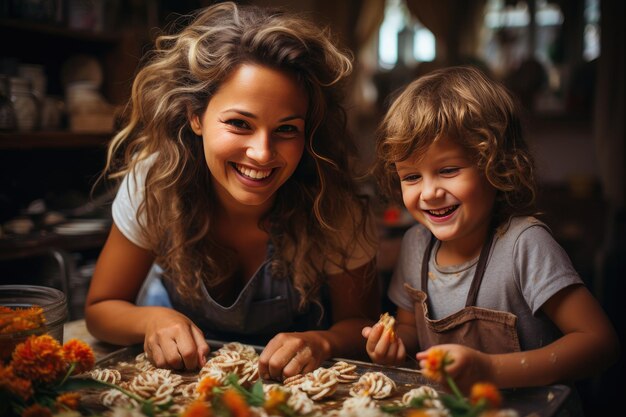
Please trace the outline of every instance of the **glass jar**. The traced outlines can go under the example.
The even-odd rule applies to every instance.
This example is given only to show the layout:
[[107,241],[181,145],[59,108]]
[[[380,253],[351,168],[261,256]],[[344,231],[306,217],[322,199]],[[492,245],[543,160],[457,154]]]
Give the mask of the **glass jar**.
[[10,96],[9,83],[9,79],[7,76],[0,74],[0,131],[12,131],[16,129],[16,119],[15,112]]
[[30,84],[30,89],[33,95],[37,98],[39,102],[42,102],[46,95],[47,91],[47,77],[43,65],[27,64],[18,65],[18,77],[29,80]]
[[[66,296],[63,292],[55,288],[32,285],[0,285],[0,306],[6,307],[0,311],[0,362],[9,358],[16,345],[22,342],[32,335],[38,335],[46,333],[63,343],[63,327],[68,318],[68,305]],[[28,308],[35,306],[41,307],[43,311],[44,321],[43,325],[35,328],[24,330],[7,330],[12,321],[12,314],[11,310]]]
[[17,131],[29,131],[36,130],[39,125],[40,116],[39,103],[35,95],[32,93],[29,80],[18,77],[10,77],[10,84],[11,101],[16,115]]

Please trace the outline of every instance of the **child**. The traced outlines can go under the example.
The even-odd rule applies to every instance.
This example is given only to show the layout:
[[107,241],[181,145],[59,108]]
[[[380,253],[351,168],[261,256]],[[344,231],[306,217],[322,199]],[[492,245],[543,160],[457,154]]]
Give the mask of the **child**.
[[422,361],[433,346],[448,351],[454,362],[446,369],[462,389],[468,389],[474,381],[488,380],[502,388],[543,385],[579,379],[601,371],[617,359],[619,346],[615,332],[599,304],[583,284],[564,251],[553,238],[545,224],[531,216],[536,193],[531,156],[522,136],[514,101],[504,88],[474,68],[454,67],[433,72],[411,83],[393,103],[383,121],[377,144],[377,173],[388,196],[399,188],[406,208],[419,223],[406,232],[388,294],[397,307],[397,339],[383,332],[381,324],[363,329],[368,355],[376,363],[395,364],[403,362],[408,354]]
[[[314,370],[329,356],[353,356],[365,351],[360,329],[379,315],[373,261],[377,246],[367,202],[357,195],[357,186],[347,170],[354,148],[347,135],[341,85],[351,70],[351,60],[332,43],[327,33],[299,17],[262,8],[239,6],[227,1],[201,10],[192,22],[178,33],[158,38],[150,59],[136,76],[129,105],[129,120],[109,146],[107,172],[123,180],[112,208],[114,224],[97,263],[86,304],[86,322],[93,335],[107,342],[124,345],[142,342],[147,355],[159,367],[194,369],[204,364],[209,348],[204,338],[259,344],[268,343],[260,357],[261,376],[276,379]],[[136,297],[153,263],[159,265],[173,308],[135,305]]]

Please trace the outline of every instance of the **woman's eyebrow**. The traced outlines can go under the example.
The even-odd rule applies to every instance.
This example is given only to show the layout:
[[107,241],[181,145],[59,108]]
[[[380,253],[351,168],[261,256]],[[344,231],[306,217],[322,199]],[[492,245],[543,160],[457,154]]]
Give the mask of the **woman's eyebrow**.
[[[257,119],[259,117],[254,114],[250,112],[243,110],[235,108],[230,108],[220,112],[223,113],[234,112],[246,117],[253,119]],[[305,117],[299,114],[295,114],[284,117],[278,121],[280,122],[284,122],[297,119],[306,120]]]
[[280,122],[284,122],[296,119],[300,119],[304,120],[306,119],[302,116],[297,114],[289,116],[288,116],[279,120]]
[[221,112],[223,115],[223,113],[234,112],[246,117],[253,118],[251,119],[255,119],[258,117],[257,116],[250,112],[234,108],[229,108],[231,109],[227,109]]

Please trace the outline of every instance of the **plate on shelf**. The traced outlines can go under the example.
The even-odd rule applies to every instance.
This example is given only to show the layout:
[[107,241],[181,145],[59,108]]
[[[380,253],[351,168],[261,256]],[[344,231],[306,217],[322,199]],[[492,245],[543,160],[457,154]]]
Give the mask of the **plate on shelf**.
[[90,234],[105,231],[109,225],[109,221],[105,219],[82,219],[78,220],[70,221],[54,227],[54,232],[63,235],[67,235]]

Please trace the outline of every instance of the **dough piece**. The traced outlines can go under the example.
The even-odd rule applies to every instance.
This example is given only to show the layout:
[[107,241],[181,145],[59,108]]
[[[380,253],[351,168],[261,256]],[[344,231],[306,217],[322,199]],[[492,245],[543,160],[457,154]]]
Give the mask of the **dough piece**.
[[330,369],[336,372],[336,376],[339,383],[349,383],[353,382],[359,378],[359,376],[356,372],[356,365],[348,363],[344,361],[338,361],[329,368]]
[[395,318],[387,313],[386,311],[385,313],[381,314],[380,318],[378,323],[382,324],[384,326],[385,332],[389,333],[391,339],[394,340],[396,339],[395,326]]
[[352,385],[349,392],[353,397],[364,396],[369,396],[375,399],[383,399],[392,395],[397,389],[395,382],[381,372],[367,372],[362,375],[358,381]]
[[414,388],[404,394],[402,398],[402,403],[408,406],[414,398],[422,398],[422,405],[427,408],[431,408],[444,409],[444,407],[439,399],[439,395],[437,391],[431,387],[426,385],[423,385],[417,388]]

